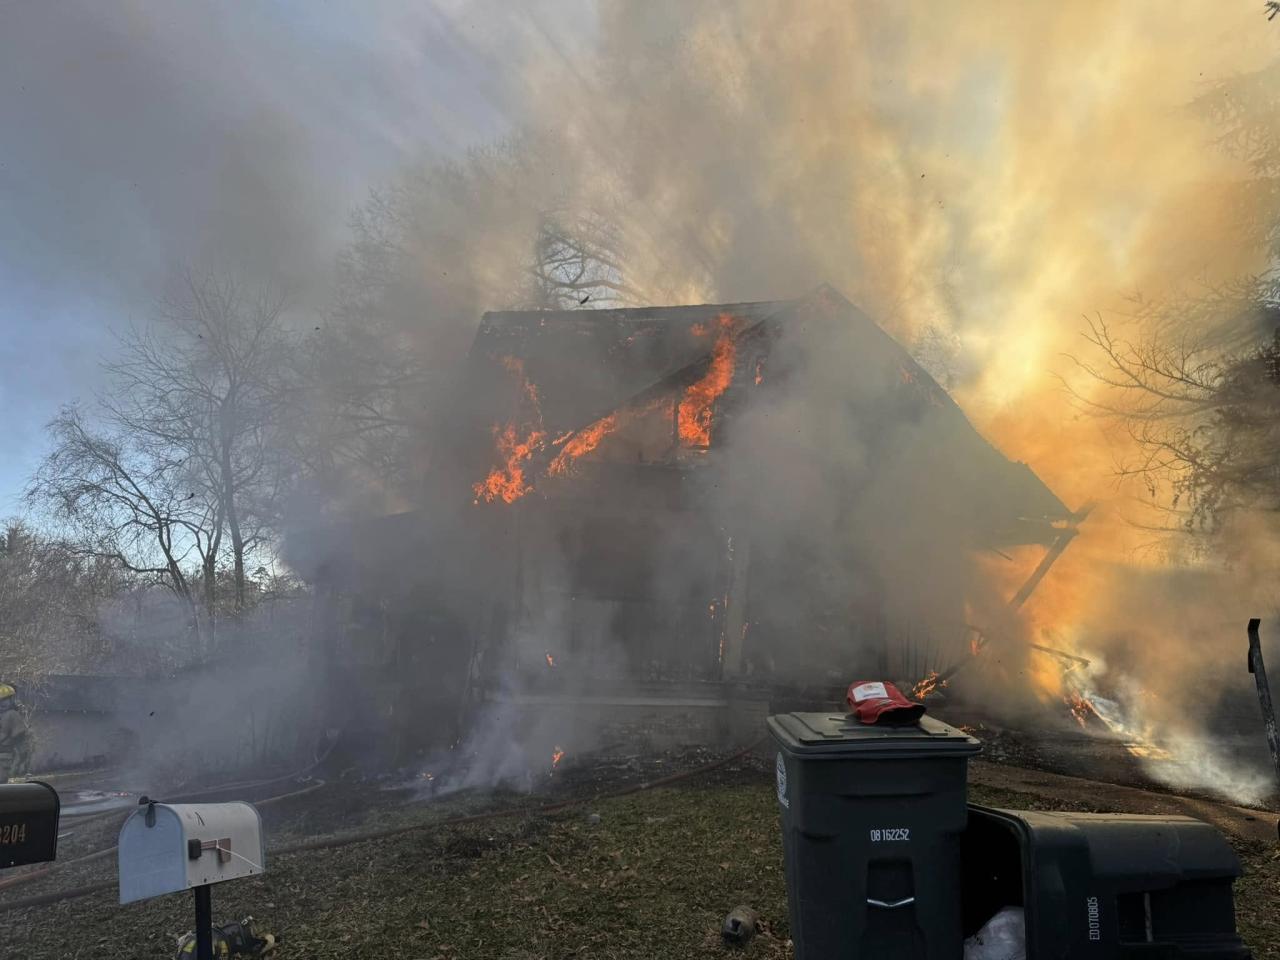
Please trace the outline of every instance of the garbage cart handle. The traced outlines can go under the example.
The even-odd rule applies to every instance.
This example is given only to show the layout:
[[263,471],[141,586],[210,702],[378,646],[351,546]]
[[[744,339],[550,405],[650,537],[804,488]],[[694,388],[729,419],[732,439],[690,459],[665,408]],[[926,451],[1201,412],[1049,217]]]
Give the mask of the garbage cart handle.
[[913,904],[915,900],[914,896],[891,902],[871,898],[867,898],[867,905],[875,907],[889,909],[899,908]]

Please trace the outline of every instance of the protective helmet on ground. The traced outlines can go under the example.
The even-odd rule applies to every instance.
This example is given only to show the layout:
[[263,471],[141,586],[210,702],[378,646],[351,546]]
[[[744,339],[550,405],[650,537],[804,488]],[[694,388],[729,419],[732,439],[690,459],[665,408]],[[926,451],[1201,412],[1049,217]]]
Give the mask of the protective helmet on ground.
[[0,682],[0,703],[17,695],[14,687],[6,683]]

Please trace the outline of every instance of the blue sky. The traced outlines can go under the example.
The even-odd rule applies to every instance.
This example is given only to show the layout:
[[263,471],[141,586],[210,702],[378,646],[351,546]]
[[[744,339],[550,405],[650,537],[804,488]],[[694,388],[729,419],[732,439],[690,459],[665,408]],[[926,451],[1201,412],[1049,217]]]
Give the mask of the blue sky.
[[146,317],[169,273],[184,265],[264,272],[300,293],[304,308],[323,308],[333,259],[344,241],[347,218],[372,186],[433,155],[455,154],[508,133],[518,121],[519,55],[547,22],[574,33],[590,27],[546,3],[511,5],[499,0],[320,3],[297,0],[242,5],[205,0],[100,3],[91,0],[5,4],[0,16],[0,421],[0,516],[16,512],[22,487],[44,451],[43,426],[63,403],[91,399],[98,386],[98,361],[113,348],[112,331]]

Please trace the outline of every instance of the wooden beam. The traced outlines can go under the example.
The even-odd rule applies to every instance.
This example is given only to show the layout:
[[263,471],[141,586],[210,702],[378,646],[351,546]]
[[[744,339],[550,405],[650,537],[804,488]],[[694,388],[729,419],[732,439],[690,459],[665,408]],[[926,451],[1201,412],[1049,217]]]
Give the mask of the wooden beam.
[[1276,718],[1263,660],[1259,634],[1260,619],[1253,618],[1248,621],[1247,631],[1249,643],[1248,670],[1254,676],[1266,734],[1270,751],[1277,774],[1280,779],[1280,732],[1278,732]]
[[743,530],[729,541],[728,550],[729,572],[725,608],[722,612],[722,628],[724,632],[724,653],[721,665],[722,678],[735,678],[741,675],[744,667],[743,650],[746,626],[748,575],[750,555],[750,539]]
[[1047,551],[1036,568],[1010,600],[1008,605],[1009,611],[1018,611],[1034,592],[1052,567],[1062,555],[1066,548],[1078,533],[1079,526],[1094,508],[1095,503],[1088,503],[1071,517],[1071,526],[1065,527]]
[[1086,658],[1071,654],[1047,646],[1032,642],[1028,644],[1029,647],[1043,653],[1057,657],[1067,662],[1086,667],[1090,666],[1091,661]]
[[[1011,612],[1019,610],[1035,591],[1046,575],[1077,534],[1079,525],[1089,514],[1096,505],[1090,501],[1072,515],[1070,526],[1064,528],[1031,574],[1009,601],[1008,608]],[[961,657],[936,676],[936,683],[932,689],[939,690],[955,675],[976,658],[976,652],[984,648],[990,638],[979,630],[980,641],[974,653]]]

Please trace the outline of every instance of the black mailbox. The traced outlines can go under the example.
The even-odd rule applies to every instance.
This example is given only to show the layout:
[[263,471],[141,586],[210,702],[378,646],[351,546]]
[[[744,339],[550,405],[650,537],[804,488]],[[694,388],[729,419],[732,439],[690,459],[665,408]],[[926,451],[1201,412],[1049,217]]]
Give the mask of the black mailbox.
[[55,860],[60,811],[60,800],[56,791],[44,782],[33,781],[25,783],[0,784],[0,868]]

